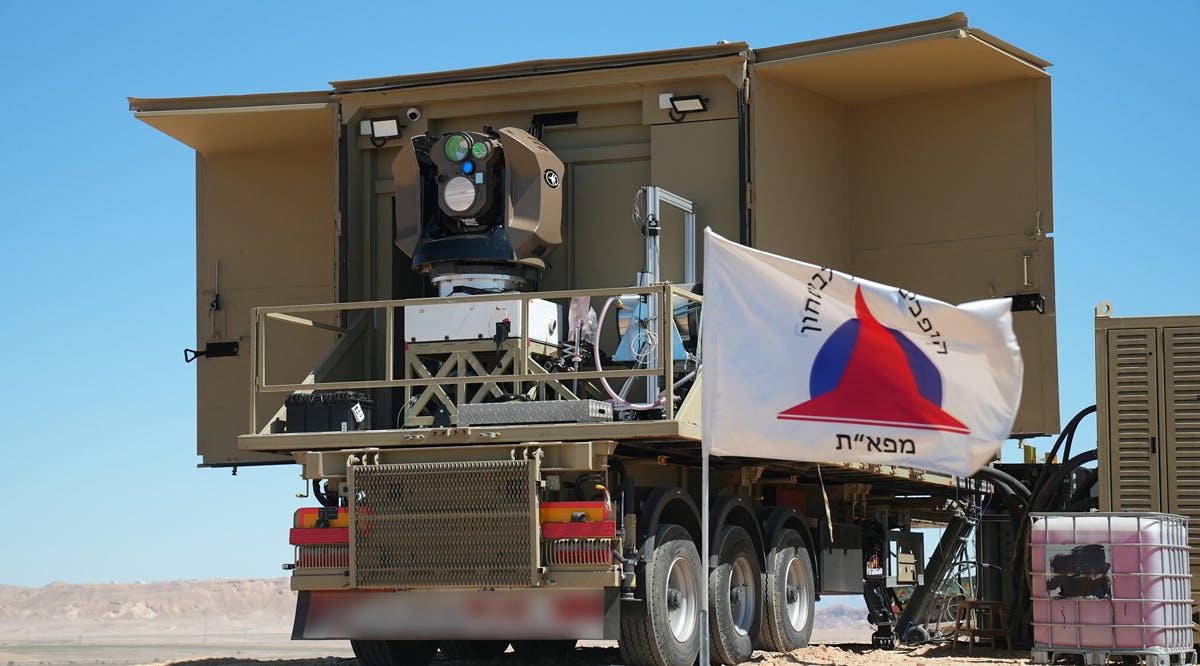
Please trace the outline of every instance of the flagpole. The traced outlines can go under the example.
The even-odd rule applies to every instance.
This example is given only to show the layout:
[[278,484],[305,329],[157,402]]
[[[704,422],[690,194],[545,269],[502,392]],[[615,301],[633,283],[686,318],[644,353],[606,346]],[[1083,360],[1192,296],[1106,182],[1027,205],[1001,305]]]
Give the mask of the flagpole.
[[710,666],[710,646],[708,617],[709,605],[709,533],[710,516],[709,507],[709,446],[702,440],[701,512],[701,539],[700,558],[702,563],[701,570],[700,593],[700,648],[698,662],[699,666]]

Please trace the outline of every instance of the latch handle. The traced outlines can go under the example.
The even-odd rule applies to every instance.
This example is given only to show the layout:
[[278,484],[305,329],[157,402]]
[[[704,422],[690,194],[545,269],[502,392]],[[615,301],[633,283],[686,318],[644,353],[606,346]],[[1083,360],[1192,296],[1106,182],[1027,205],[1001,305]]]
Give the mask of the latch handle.
[[238,341],[215,341],[206,343],[203,350],[185,349],[183,351],[185,363],[190,363],[202,356],[211,358],[216,357],[229,357],[238,355],[240,346]]

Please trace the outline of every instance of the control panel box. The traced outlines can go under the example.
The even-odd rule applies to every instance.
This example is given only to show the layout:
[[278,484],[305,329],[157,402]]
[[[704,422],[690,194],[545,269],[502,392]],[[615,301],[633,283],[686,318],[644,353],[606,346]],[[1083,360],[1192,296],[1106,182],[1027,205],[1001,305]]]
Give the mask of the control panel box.
[[[482,302],[444,303],[409,307],[404,309],[404,338],[406,342],[431,342],[457,340],[492,339],[500,332],[504,332],[505,337],[514,338],[521,336],[523,320],[522,301],[517,299],[502,301]],[[529,339],[556,345],[561,343],[559,322],[560,306],[544,299],[530,299],[529,304]]]

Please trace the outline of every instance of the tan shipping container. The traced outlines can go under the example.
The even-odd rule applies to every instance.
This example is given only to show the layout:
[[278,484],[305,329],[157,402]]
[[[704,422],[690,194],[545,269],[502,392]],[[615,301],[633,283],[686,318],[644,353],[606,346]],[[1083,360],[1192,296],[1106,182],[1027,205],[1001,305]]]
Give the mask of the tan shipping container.
[[[757,49],[738,43],[646,53],[518,63],[485,68],[332,83],[328,91],[182,99],[130,99],[138,118],[194,148],[197,154],[197,343],[251,340],[249,309],[256,306],[394,299],[430,294],[393,241],[396,199],[390,164],[414,134],[490,127],[533,127],[565,163],[564,244],[550,255],[543,290],[631,285],[643,262],[642,237],[630,217],[637,188],[655,184],[694,201],[701,226],[759,248],[821,264],[953,302],[1017,295],[1014,323],[1026,364],[1024,392],[1014,434],[1047,434],[1059,430],[1055,325],[1049,63],[969,26],[963,14],[823,40]],[[279,406],[279,396],[259,398],[257,423],[249,424],[249,354],[198,362],[198,451],[205,466],[292,462],[286,455],[238,450],[236,436],[262,429]],[[271,376],[298,383],[330,352],[330,336],[316,329],[273,349]],[[326,364],[329,376],[379,377],[385,340],[370,329],[353,333]],[[682,281],[682,227],[669,214],[664,218],[663,277]],[[391,116],[404,125],[402,138],[381,143],[359,133],[361,121]],[[659,104],[663,94],[703,96],[707,109],[675,119]],[[376,398],[375,427],[390,428],[396,410],[385,395]]]

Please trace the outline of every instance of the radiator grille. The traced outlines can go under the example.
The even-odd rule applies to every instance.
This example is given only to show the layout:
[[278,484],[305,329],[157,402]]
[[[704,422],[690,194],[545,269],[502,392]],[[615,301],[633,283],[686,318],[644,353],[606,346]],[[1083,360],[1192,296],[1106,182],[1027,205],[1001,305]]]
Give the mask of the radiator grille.
[[296,567],[301,568],[347,568],[349,564],[349,544],[320,544],[318,545],[302,545],[296,547]]
[[402,464],[355,466],[350,467],[352,562],[356,588],[481,587],[524,586],[534,585],[538,564],[536,492],[537,460]]
[[570,565],[608,565],[612,563],[614,546],[611,539],[560,539],[547,542],[546,547],[546,563],[551,566]]

